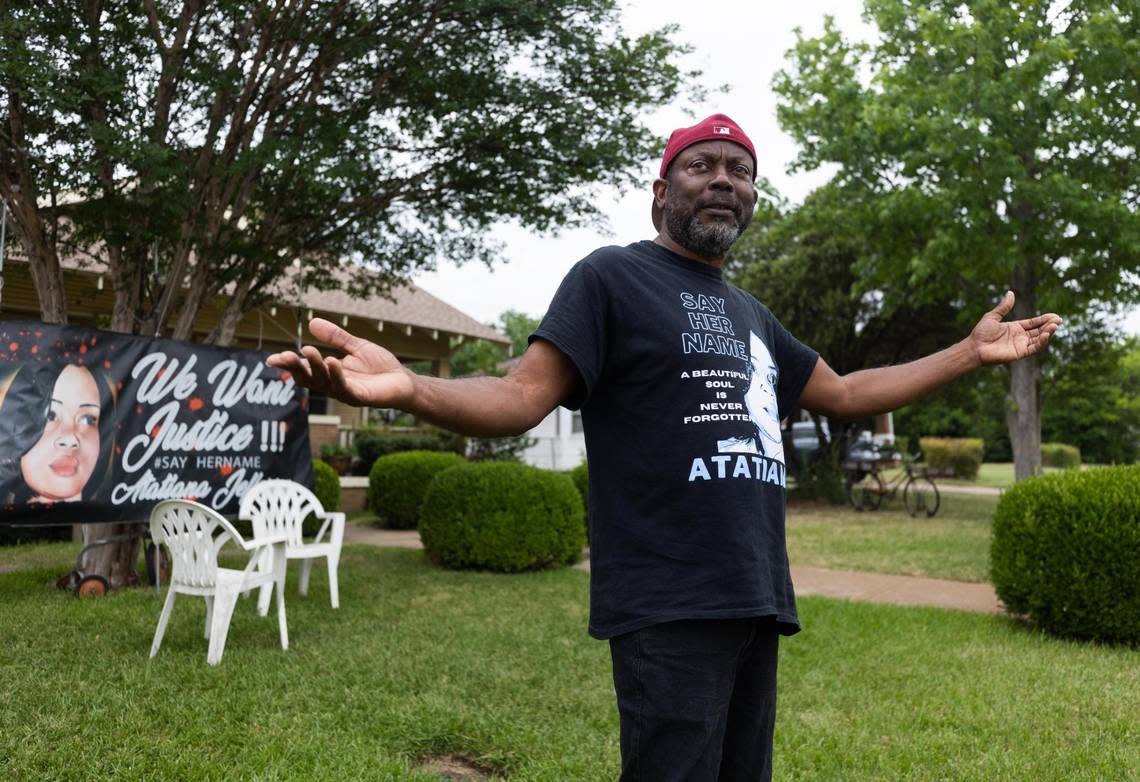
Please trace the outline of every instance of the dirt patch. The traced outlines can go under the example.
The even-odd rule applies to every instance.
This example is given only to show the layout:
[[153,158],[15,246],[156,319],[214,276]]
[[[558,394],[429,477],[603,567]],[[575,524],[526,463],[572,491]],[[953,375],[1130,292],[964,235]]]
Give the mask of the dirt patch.
[[501,778],[494,775],[495,770],[489,766],[455,755],[445,755],[441,756],[428,756],[420,759],[416,768],[438,775],[447,782],[486,782],[494,778]]

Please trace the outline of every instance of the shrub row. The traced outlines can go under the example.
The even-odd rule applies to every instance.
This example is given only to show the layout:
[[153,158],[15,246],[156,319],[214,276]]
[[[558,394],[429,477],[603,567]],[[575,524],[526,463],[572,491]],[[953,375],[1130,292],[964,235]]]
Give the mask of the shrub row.
[[1058,473],[1023,481],[1004,492],[994,516],[991,555],[991,576],[996,592],[1010,611],[1027,616],[1044,630],[1062,636],[1120,642],[1140,643],[1140,465]]
[[1066,469],[1078,467],[1081,462],[1080,449],[1074,446],[1060,443],[1043,443],[1041,446],[1042,464],[1046,466]]
[[943,438],[921,437],[919,443],[927,468],[937,475],[975,479],[984,458],[984,441],[976,438]]
[[442,430],[428,430],[420,432],[390,432],[373,428],[364,428],[356,431],[353,437],[353,445],[363,474],[370,474],[371,468],[380,457],[399,452],[412,451],[448,451],[463,455],[466,450],[466,439],[458,435]]

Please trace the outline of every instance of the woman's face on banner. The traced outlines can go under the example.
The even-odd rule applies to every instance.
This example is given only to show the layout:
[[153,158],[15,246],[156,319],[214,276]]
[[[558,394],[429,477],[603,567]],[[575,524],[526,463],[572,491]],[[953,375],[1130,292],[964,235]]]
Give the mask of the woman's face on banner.
[[100,452],[99,418],[101,413],[100,398],[95,379],[87,369],[76,365],[67,365],[56,381],[48,407],[44,430],[40,439],[21,459],[22,474],[28,487],[44,501],[72,501],[81,499],[82,491],[94,471]]

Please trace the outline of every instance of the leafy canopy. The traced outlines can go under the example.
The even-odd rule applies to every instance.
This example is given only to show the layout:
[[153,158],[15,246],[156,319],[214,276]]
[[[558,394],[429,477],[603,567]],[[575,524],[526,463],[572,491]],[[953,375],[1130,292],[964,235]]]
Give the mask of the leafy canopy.
[[34,262],[98,249],[111,268],[122,329],[160,329],[175,309],[188,275],[192,281],[179,323],[188,328],[203,300],[231,285],[231,300],[246,310],[263,301],[296,258],[305,258],[305,285],[332,288],[346,283],[335,271],[343,259],[358,260],[379,274],[357,276],[348,284],[360,294],[446,259],[492,261],[495,250],[484,230],[496,221],[513,220],[540,232],[599,220],[591,194],[597,184],[633,185],[637,161],[653,154],[660,144],[640,118],[675,98],[688,77],[676,64],[681,51],[668,28],[631,38],[621,30],[617,0],[533,3],[516,0],[311,0],[285,4],[260,0],[120,0],[84,5],[65,0],[7,0],[0,24],[0,190],[9,204]]
[[782,126],[800,143],[799,170],[837,163],[841,184],[857,184],[869,197],[851,205],[874,244],[858,266],[864,289],[881,288],[888,307],[917,291],[926,298],[959,299],[970,318],[987,309],[1003,289],[1014,288],[1024,308],[1038,307],[1064,315],[1136,297],[1140,262],[1140,173],[1135,152],[1140,144],[1140,15],[1135,5],[1099,0],[1059,3],[1042,0],[867,0],[865,17],[879,28],[878,44],[846,42],[829,19],[822,37],[798,40],[788,69],[778,74],[773,85],[782,98],[778,113]]

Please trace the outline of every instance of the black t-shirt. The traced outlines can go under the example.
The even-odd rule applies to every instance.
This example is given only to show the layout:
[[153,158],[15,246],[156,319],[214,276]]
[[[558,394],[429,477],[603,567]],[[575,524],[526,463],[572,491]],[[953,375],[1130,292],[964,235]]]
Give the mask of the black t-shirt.
[[724,281],[720,270],[680,256],[647,240],[627,247],[604,247],[578,263],[567,275],[532,339],[547,339],[574,362],[581,381],[564,406],[581,409],[588,457],[591,560],[590,634],[605,639],[660,622],[682,619],[774,616],[788,635],[799,629],[787,559],[784,530],[785,470],[779,421],[801,394],[819,355],[793,338],[757,299]]

